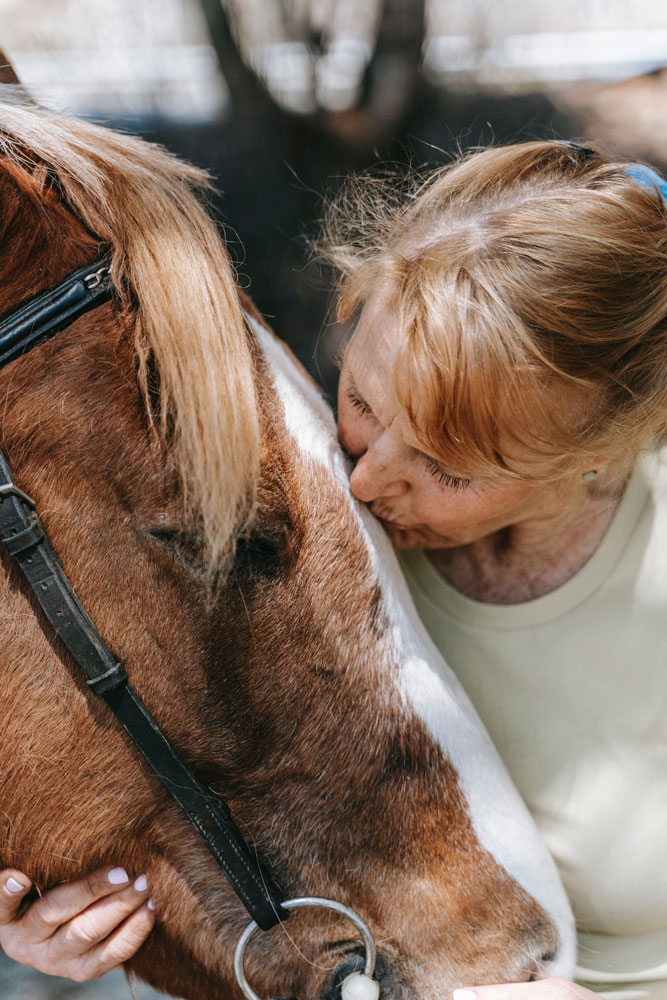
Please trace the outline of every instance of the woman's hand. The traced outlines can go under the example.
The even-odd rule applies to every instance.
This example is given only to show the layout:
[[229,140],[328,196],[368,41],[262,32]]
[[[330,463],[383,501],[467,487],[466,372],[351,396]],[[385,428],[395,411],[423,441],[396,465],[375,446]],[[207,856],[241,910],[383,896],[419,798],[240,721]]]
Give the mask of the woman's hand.
[[21,902],[31,887],[31,881],[20,872],[8,868],[0,872],[0,946],[11,959],[45,973],[68,978],[81,982],[96,979],[126,961],[138,950],[154,925],[155,917],[152,901],[148,897],[146,878],[141,876],[132,882],[122,868],[98,870],[87,877],[49,889],[18,917]]
[[458,989],[453,992],[452,996],[453,1000],[600,1000],[599,995],[568,980],[558,977],[553,977],[543,980],[513,984],[503,984],[480,987]]

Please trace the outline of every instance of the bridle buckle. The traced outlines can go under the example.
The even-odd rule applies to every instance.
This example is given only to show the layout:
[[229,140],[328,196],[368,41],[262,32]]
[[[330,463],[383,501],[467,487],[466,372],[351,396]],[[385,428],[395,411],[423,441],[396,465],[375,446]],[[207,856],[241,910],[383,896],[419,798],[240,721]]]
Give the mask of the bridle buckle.
[[105,276],[111,273],[111,267],[106,265],[101,267],[96,271],[84,276],[83,281],[87,289],[91,290],[99,286]]
[[11,481],[0,485],[0,500],[7,496],[11,496],[12,495],[21,500],[34,510],[35,508],[35,503],[33,499],[21,490]]

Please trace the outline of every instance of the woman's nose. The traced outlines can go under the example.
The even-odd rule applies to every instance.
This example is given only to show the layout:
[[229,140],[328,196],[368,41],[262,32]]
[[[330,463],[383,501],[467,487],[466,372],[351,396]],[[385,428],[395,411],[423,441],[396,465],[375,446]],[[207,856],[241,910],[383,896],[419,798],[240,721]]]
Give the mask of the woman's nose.
[[398,497],[407,492],[408,484],[406,480],[402,478],[397,470],[392,469],[391,463],[380,453],[380,449],[372,445],[358,458],[350,477],[350,486],[353,494],[363,502],[368,503],[381,498]]

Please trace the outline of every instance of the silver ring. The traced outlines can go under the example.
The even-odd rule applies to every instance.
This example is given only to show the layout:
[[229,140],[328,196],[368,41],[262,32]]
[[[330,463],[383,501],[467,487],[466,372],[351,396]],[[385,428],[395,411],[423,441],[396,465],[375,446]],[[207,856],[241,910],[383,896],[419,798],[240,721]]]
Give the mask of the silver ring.
[[[370,930],[365,921],[352,909],[336,901],[324,898],[312,897],[300,897],[280,903],[287,910],[293,910],[310,907],[332,910],[346,917],[360,933],[365,947],[365,956],[364,975],[372,977],[376,961],[376,946]],[[262,1000],[249,984],[245,975],[244,966],[245,953],[248,943],[258,927],[255,921],[251,921],[241,935],[237,944],[234,957],[234,970],[237,983],[247,1000]]]

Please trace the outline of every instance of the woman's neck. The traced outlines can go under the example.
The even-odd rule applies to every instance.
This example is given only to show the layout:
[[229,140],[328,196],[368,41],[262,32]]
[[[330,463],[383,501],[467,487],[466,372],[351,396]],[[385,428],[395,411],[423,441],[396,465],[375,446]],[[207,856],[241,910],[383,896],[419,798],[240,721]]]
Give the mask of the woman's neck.
[[572,578],[592,556],[604,537],[622,497],[625,481],[619,489],[598,500],[592,500],[583,508],[566,516],[518,523],[467,545],[455,548],[428,550],[427,555],[437,571],[450,585],[471,599],[490,604],[514,604],[532,600],[551,592]]

